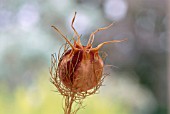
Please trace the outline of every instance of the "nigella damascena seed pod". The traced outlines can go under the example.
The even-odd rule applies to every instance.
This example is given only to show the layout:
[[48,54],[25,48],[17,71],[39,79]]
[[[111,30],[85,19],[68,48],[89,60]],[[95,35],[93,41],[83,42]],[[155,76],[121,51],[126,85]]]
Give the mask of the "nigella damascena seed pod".
[[58,66],[58,70],[60,78],[64,84],[66,86],[73,89],[74,92],[74,90],[79,91],[85,91],[90,89],[96,86],[102,77],[103,67],[104,66],[102,58],[98,55],[98,51],[94,50],[94,51],[89,49],[85,46],[77,48],[77,50],[71,49],[73,50],[68,50],[63,56]]
[[127,39],[121,40],[115,40],[104,42],[98,45],[97,47],[93,48],[92,49],[92,45],[94,38],[95,34],[99,31],[104,30],[108,28],[114,24],[112,24],[104,28],[100,28],[95,31],[91,34],[88,42],[86,46],[81,45],[80,36],[77,32],[73,26],[74,20],[75,20],[76,12],[72,21],[72,25],[71,25],[77,38],[78,39],[74,41],[74,45],[65,37],[61,31],[54,26],[51,26],[58,32],[59,32],[69,45],[72,48],[64,52],[64,53],[59,60],[57,71],[56,75],[59,75],[59,77],[62,83],[68,88],[70,88],[71,91],[76,92],[84,92],[93,88],[97,86],[100,81],[102,77],[104,64],[102,59],[99,55],[99,51],[102,46],[106,44],[117,42],[121,42]]

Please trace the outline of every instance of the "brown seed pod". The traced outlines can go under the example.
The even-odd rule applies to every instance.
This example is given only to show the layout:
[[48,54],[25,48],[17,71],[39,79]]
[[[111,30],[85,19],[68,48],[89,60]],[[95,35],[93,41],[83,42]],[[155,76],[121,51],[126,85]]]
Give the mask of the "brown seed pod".
[[103,45],[111,43],[120,42],[124,41],[126,39],[122,40],[115,40],[104,42],[98,45],[97,47],[93,48],[92,49],[92,44],[94,39],[94,35],[99,31],[107,29],[111,26],[113,25],[113,23],[107,27],[101,28],[98,29],[91,34],[87,45],[85,46],[82,45],[80,41],[80,36],[77,32],[73,26],[74,21],[76,16],[76,12],[75,14],[72,21],[72,25],[71,25],[77,37],[77,42],[75,39],[74,44],[74,45],[65,37],[61,31],[54,26],[51,26],[60,33],[69,45],[71,48],[71,49],[64,53],[64,54],[60,59],[58,66],[58,74],[62,82],[65,86],[69,88],[73,91],[78,92],[86,91],[93,88],[94,87],[99,83],[102,76],[104,63],[103,62],[102,58],[99,55],[99,50]]
[[[82,101],[85,97],[95,93],[99,88],[104,78],[103,77],[103,70],[104,64],[102,58],[99,54],[99,51],[103,45],[111,43],[120,42],[124,41],[127,39],[119,40],[115,40],[104,42],[98,45],[97,47],[93,48],[92,46],[93,40],[94,42],[94,37],[96,33],[102,30],[108,29],[109,27],[113,25],[113,23],[106,27],[98,29],[91,34],[88,42],[86,46],[81,45],[80,36],[73,26],[74,21],[76,16],[76,11],[75,14],[72,20],[72,22],[71,26],[77,38],[77,40],[74,39],[74,44],[71,43],[67,38],[59,29],[54,26],[52,26],[65,40],[66,42],[64,50],[64,52],[61,57],[59,55],[58,58],[58,64],[56,59],[55,54],[52,54],[51,65],[50,71],[51,77],[52,75],[51,81],[57,88],[60,93],[64,96],[65,96],[65,106],[64,110],[65,114],[70,114],[71,112],[71,108],[74,101],[78,100],[77,104],[78,102],[81,106],[82,105]],[[79,107],[72,113],[76,113],[77,111],[80,107]]]

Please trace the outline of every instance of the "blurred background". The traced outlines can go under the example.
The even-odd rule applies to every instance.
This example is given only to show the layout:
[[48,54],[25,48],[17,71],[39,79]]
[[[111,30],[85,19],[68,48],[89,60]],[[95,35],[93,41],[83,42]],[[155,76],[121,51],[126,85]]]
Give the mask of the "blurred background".
[[84,101],[85,109],[78,111],[78,114],[168,114],[167,64],[167,54],[168,50],[167,45],[167,38],[168,34],[167,27],[168,24],[167,7],[168,0],[61,0],[31,0],[27,1],[21,0],[0,0],[0,114],[62,114],[62,96],[55,92],[55,88],[49,81],[50,76],[49,72],[50,62],[50,57],[52,53],[58,53],[59,48],[65,41],[50,26],[54,25],[60,29],[70,40],[74,34],[70,26],[74,12],[77,11],[77,16],[75,22],[75,27],[82,36],[81,41],[85,46],[91,33],[98,28],[106,26],[116,21],[117,23],[109,29],[96,34],[93,46],[94,47],[103,42],[115,39],[129,38],[126,42],[105,45],[101,50],[108,54],[105,64],[108,65],[112,65],[112,67],[106,67],[105,72],[111,74],[104,80],[104,85],[100,89],[100,93],[89,97]]

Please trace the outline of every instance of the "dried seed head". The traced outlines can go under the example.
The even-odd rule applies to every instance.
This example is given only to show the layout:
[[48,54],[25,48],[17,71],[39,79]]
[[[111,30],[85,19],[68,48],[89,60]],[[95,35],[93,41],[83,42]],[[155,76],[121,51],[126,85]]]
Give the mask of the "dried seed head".
[[75,39],[74,44],[74,45],[70,42],[62,32],[54,26],[51,26],[58,32],[59,32],[69,45],[72,48],[69,50],[65,51],[61,58],[59,58],[58,69],[57,67],[56,75],[59,75],[59,77],[62,83],[73,92],[84,92],[97,86],[100,81],[102,77],[103,72],[103,68],[104,64],[102,59],[99,55],[99,51],[102,46],[106,44],[112,43],[125,41],[127,39],[119,40],[115,40],[104,42],[98,45],[97,47],[93,48],[92,49],[92,45],[94,38],[95,34],[99,31],[107,29],[111,26],[113,25],[113,23],[107,27],[101,28],[98,29],[91,34],[88,42],[86,46],[81,45],[80,36],[77,32],[73,26],[74,21],[76,16],[76,12],[73,18],[71,26],[77,38],[77,42]]

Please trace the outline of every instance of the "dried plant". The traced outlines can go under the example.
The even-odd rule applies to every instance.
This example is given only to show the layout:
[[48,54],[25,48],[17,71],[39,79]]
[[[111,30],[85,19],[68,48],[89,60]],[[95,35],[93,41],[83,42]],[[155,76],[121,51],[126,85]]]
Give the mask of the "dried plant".
[[[109,27],[113,25],[113,23],[107,27],[101,28],[98,29],[91,34],[88,42],[86,46],[81,45],[80,36],[73,26],[74,21],[76,16],[76,11],[75,14],[72,20],[71,26],[77,38],[77,40],[73,37],[74,42],[74,46],[67,38],[59,29],[54,26],[51,26],[66,40],[65,44],[61,46],[58,56],[56,54],[52,54],[51,57],[51,65],[50,69],[51,81],[55,86],[60,94],[63,96],[64,100],[63,106],[64,114],[76,114],[76,113],[79,109],[84,107],[83,105],[83,101],[86,97],[91,95],[97,93],[104,79],[108,74],[103,74],[103,69],[104,65],[103,60],[105,59],[106,55],[104,52],[100,54],[99,55],[99,50],[103,45],[116,42],[121,42],[126,40],[127,39],[121,40],[115,40],[104,42],[100,44],[96,47],[92,49],[92,44],[94,40],[94,37],[96,33],[102,30],[108,29]],[[61,54],[60,52],[63,47],[65,51]],[[74,102],[75,103],[75,107],[73,107]]]

